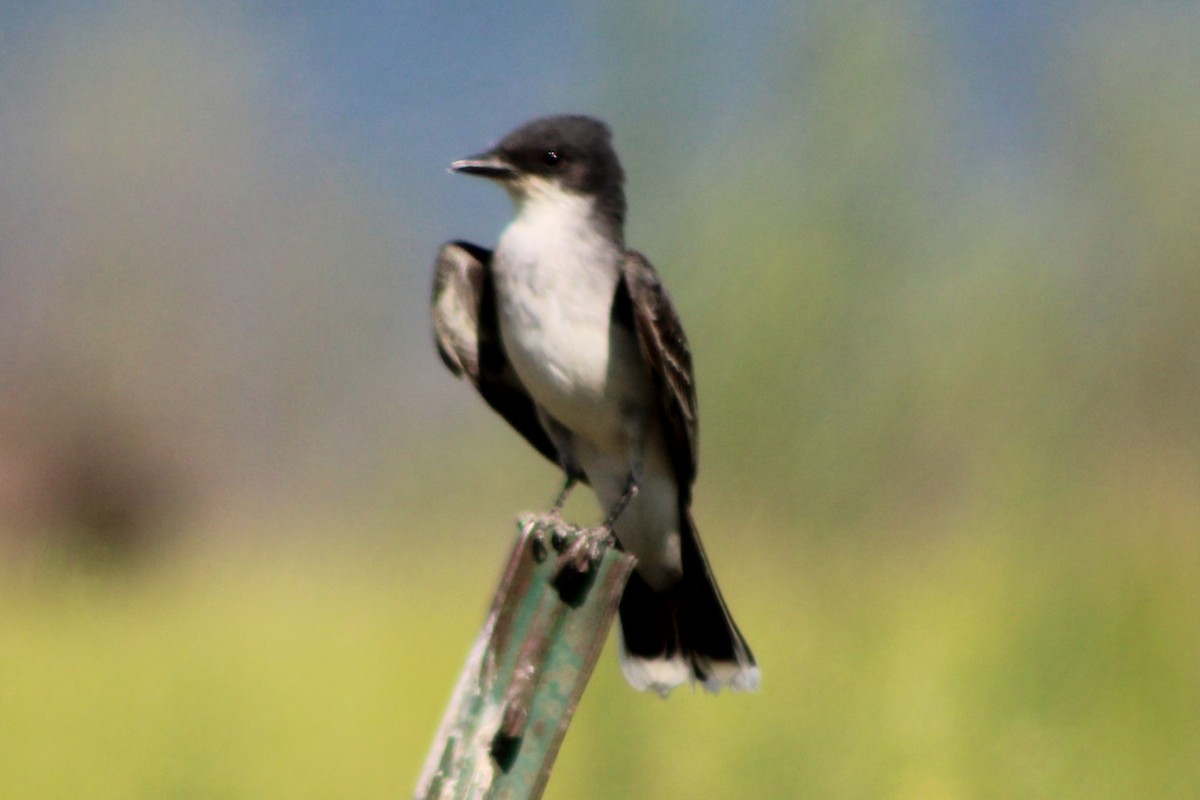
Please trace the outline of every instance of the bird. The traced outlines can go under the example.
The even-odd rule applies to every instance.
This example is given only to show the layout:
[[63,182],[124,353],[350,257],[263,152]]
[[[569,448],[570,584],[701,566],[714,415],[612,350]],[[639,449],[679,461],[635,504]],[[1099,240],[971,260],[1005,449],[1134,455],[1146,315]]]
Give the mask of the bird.
[[432,310],[434,336],[439,354],[452,373],[471,382],[485,401],[540,453],[563,470],[564,484],[545,518],[560,523],[563,505],[577,483],[590,485],[607,513],[600,531],[637,560],[619,603],[621,669],[634,689],[666,695],[689,681],[710,690],[757,691],[761,672],[717,586],[690,511],[697,466],[698,420],[693,363],[681,320],[657,272],[643,254],[624,246],[624,174],[607,124],[591,116],[566,114],[537,118],[516,128],[483,153],[452,162],[450,172],[485,178],[505,189],[516,212],[492,250],[460,240],[442,245],[435,264]]

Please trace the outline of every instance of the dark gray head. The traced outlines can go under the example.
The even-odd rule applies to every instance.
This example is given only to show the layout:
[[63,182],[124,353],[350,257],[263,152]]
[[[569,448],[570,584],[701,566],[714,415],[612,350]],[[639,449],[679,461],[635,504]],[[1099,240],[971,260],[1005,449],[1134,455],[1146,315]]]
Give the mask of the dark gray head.
[[623,187],[624,175],[612,143],[611,131],[602,121],[584,115],[558,115],[533,120],[511,132],[489,151],[453,163],[451,170],[486,177],[501,182],[519,204],[540,186],[554,185],[568,192],[594,198],[596,212],[620,234],[625,212]]

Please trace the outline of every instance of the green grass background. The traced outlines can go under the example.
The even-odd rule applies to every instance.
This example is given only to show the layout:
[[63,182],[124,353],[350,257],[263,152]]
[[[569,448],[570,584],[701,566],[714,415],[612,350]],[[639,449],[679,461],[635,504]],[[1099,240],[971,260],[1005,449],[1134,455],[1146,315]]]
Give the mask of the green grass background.
[[[1141,528],[1099,524],[1068,532],[1032,525],[919,536],[911,531],[831,538],[820,545],[798,542],[794,532],[716,518],[714,552],[724,585],[763,666],[764,690],[755,696],[712,696],[683,689],[666,701],[632,692],[620,676],[611,642],[579,709],[548,791],[548,797],[704,797],[1069,798],[1189,797],[1200,779],[1200,695],[1194,671],[1200,652],[1197,544],[1190,530],[1152,539]],[[493,524],[485,540],[445,523],[435,529],[441,548],[299,555],[221,550],[120,580],[67,566],[32,575],[6,575],[0,595],[0,783],[10,797],[389,797],[409,791],[478,624],[509,541],[505,524]]]

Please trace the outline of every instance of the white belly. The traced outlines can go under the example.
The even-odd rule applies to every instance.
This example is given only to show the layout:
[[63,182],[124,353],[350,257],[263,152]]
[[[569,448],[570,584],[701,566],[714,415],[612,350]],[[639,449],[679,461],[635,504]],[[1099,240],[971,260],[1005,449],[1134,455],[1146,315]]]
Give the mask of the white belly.
[[534,400],[574,434],[604,451],[624,452],[628,418],[633,414],[643,418],[651,396],[650,379],[633,333],[612,323],[611,312],[619,276],[617,259],[622,255],[613,245],[600,239],[591,240],[560,225],[558,237],[539,236],[532,242],[529,227],[518,220],[505,233],[496,252],[495,269],[500,331],[508,358]]

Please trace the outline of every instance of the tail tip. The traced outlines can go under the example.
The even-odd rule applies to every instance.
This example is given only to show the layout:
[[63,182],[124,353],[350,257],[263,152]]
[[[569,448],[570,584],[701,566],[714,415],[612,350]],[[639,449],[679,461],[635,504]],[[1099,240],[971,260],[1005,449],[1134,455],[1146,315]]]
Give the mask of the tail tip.
[[657,693],[665,699],[673,689],[685,683],[699,684],[707,691],[717,695],[723,688],[735,693],[758,692],[761,685],[761,673],[754,661],[715,661],[697,658],[694,664],[682,655],[647,658],[621,652],[621,670],[628,683],[637,690]]

